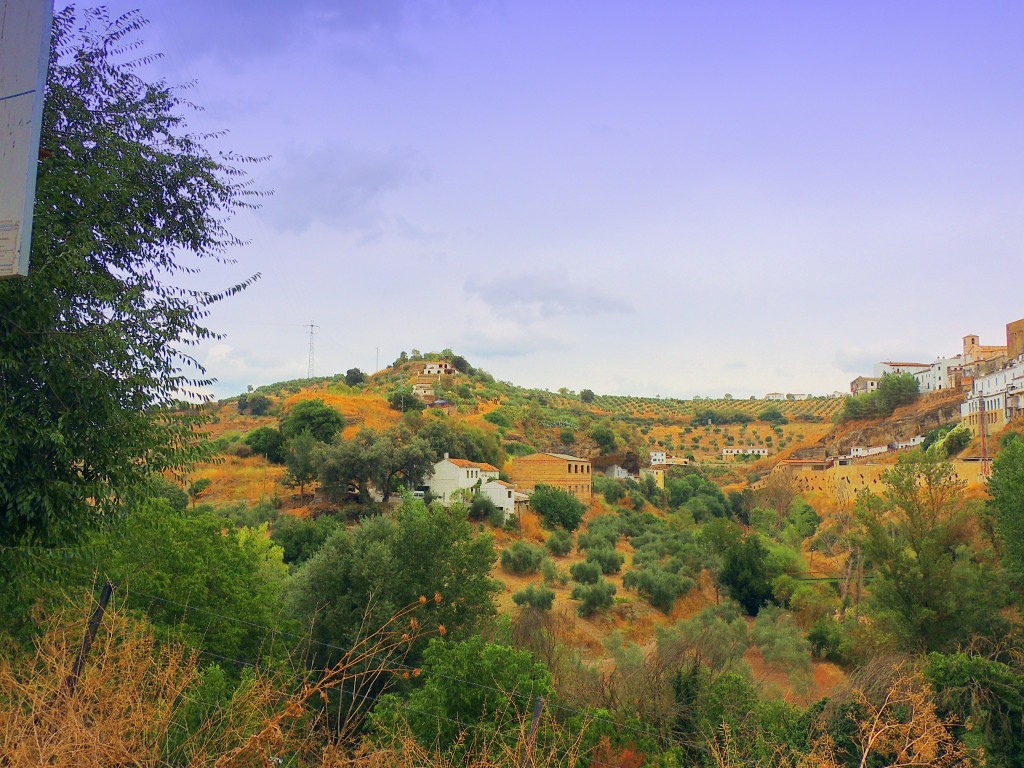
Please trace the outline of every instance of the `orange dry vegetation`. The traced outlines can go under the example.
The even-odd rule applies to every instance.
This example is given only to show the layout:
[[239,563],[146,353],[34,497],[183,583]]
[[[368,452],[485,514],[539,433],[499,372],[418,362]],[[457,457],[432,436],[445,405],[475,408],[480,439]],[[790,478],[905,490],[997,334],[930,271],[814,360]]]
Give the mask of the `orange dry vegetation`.
[[271,464],[261,456],[242,458],[228,456],[218,463],[198,465],[190,481],[206,478],[212,482],[198,501],[222,504],[243,501],[254,503],[264,499],[269,499],[279,492],[279,485],[285,473],[285,466]]
[[341,394],[310,388],[289,397],[284,404],[285,413],[297,403],[304,400],[319,399],[344,415],[346,423],[343,436],[349,440],[365,426],[380,431],[396,425],[401,421],[401,413],[390,408],[388,404],[379,394],[362,392],[347,394]]

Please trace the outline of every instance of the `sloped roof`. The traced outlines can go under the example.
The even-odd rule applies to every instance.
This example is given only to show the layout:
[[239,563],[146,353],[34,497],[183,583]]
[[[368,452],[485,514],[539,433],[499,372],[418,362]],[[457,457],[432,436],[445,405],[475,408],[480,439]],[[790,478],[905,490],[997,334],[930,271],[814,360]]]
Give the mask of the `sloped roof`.
[[480,469],[485,471],[498,472],[499,470],[495,467],[487,463],[480,463],[471,461],[464,459],[448,458],[446,460],[455,465],[462,468],[471,468]]

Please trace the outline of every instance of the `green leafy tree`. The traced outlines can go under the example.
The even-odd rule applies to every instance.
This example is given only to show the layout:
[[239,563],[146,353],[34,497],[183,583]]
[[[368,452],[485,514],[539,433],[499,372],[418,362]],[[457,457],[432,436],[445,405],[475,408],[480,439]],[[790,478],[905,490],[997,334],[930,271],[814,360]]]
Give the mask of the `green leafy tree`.
[[570,493],[549,485],[539,484],[535,488],[530,498],[531,507],[540,515],[546,526],[551,527],[560,527],[568,531],[574,531],[579,527],[586,509],[582,502]]
[[750,535],[726,551],[719,578],[720,582],[727,588],[731,597],[739,603],[749,615],[757,615],[760,608],[770,602],[773,597],[772,583],[777,573],[773,571],[769,562],[769,553],[757,535]]
[[254,453],[265,456],[270,463],[281,464],[286,463],[287,455],[284,436],[278,429],[264,425],[248,433],[245,439],[245,444],[249,446]]
[[199,499],[209,488],[213,482],[208,478],[201,478],[191,483],[188,489],[188,495],[191,500],[193,509]]
[[1018,582],[1024,580],[1024,438],[1018,437],[1009,441],[993,462],[992,475],[989,481],[989,489],[995,511],[996,527],[1002,547],[1003,561],[1007,569]]
[[365,383],[367,379],[367,375],[358,368],[350,368],[345,375],[345,381],[347,386],[354,387]]
[[983,551],[973,549],[970,515],[963,498],[964,483],[958,480],[951,465],[925,453],[902,458],[896,466],[883,475],[884,497],[867,493],[858,498],[857,515],[864,529],[860,547],[872,567],[871,606],[879,620],[905,648],[913,650],[939,650],[977,635],[990,635],[1000,629],[1001,590],[994,587],[998,577]]
[[418,397],[414,393],[411,387],[407,386],[400,386],[390,391],[388,395],[388,400],[390,408],[403,412],[412,411],[422,411],[425,407],[424,402]]
[[590,436],[598,445],[602,454],[606,454],[614,452],[618,448],[616,437],[613,431],[608,425],[599,424],[594,426],[591,430]]
[[198,648],[227,658],[255,662],[274,640],[272,629],[280,620],[282,590],[287,573],[282,550],[267,539],[266,529],[235,529],[220,516],[201,512],[175,512],[161,500],[141,505],[111,531],[95,538],[90,555],[119,589],[119,593],[130,608],[143,610],[154,624]]
[[[432,638],[423,656],[423,686],[411,692],[405,702],[393,694],[384,697],[373,718],[377,730],[399,735],[406,723],[421,744],[446,751],[461,744],[471,731],[470,742],[479,737],[481,728],[493,738],[515,742],[520,736],[520,724],[529,713],[536,698],[551,697],[553,684],[552,675],[530,652],[495,643],[487,643],[476,635],[460,643]],[[497,742],[492,740],[492,746],[497,749]]]
[[316,441],[324,443],[329,442],[345,427],[344,417],[337,411],[324,403],[322,399],[316,398],[296,403],[281,422],[281,433],[288,440],[292,439],[305,432],[310,434]]
[[245,394],[240,396],[237,402],[237,408],[239,413],[249,413],[255,416],[260,416],[266,414],[271,405],[271,401],[269,397],[261,394]]
[[313,557],[333,533],[344,527],[343,521],[332,515],[321,515],[314,519],[302,518],[289,514],[282,514],[273,524],[271,532],[271,540],[282,549],[284,563],[298,565]]
[[314,459],[323,492],[331,499],[343,499],[350,484],[358,490],[360,501],[369,502],[372,485],[381,495],[384,502],[388,501],[399,479],[407,488],[419,485],[433,467],[434,455],[428,443],[401,427],[381,433],[364,428],[351,440],[337,440],[330,444],[320,446]]
[[[4,401],[0,430],[0,545],[65,546],[79,541],[121,509],[151,474],[167,471],[182,473],[202,454],[193,439],[193,426],[204,417],[196,408],[178,406],[182,392],[198,392],[210,383],[188,348],[214,334],[204,325],[212,304],[246,287],[255,277],[223,290],[179,287],[179,277],[205,263],[225,260],[225,252],[239,243],[224,227],[233,212],[252,206],[254,194],[241,168],[249,159],[212,152],[186,122],[188,103],[163,82],[149,83],[139,77],[135,35],[145,22],[134,12],[110,22],[104,11],[80,13],[70,6],[55,15],[43,113],[42,146],[48,150],[38,166],[30,271],[26,279],[0,280],[0,359]],[[17,562],[0,559],[0,579],[16,578]]]
[[878,383],[877,394],[879,411],[883,415],[889,415],[899,407],[913,403],[919,396],[919,382],[912,374],[907,373],[884,375]]
[[582,389],[579,396],[581,401],[588,404],[594,402],[595,398],[595,394],[592,390],[588,389]]
[[313,639],[344,648],[354,641],[362,629],[382,626],[394,613],[424,597],[439,595],[439,602],[427,615],[435,627],[443,625],[451,639],[465,638],[486,624],[497,613],[492,597],[501,587],[489,577],[495,558],[492,540],[488,535],[476,535],[463,507],[455,504],[447,511],[439,505],[426,506],[420,499],[406,497],[393,518],[381,516],[368,517],[350,530],[337,530],[315,554],[295,572],[287,594],[290,615],[312,624]]
[[306,486],[317,478],[318,463],[317,458],[317,448],[319,444],[310,432],[303,431],[288,441],[285,456],[287,471],[285,482],[290,485],[298,485],[300,493],[300,502],[305,501],[305,492]]

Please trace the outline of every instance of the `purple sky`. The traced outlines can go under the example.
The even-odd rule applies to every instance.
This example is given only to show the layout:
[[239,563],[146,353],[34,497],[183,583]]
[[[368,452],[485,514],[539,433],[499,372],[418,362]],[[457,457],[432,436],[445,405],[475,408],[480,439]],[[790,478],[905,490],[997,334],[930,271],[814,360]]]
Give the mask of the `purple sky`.
[[231,130],[226,147],[272,158],[253,171],[258,184],[276,191],[260,212],[235,219],[234,230],[252,243],[237,253],[239,265],[205,273],[211,289],[259,270],[262,281],[216,308],[210,323],[228,337],[199,351],[222,396],[307,373],[308,340],[302,325],[316,322],[316,374],[336,373],[390,362],[402,351],[453,349],[501,379],[528,386],[663,396],[832,392],[882,359],[928,359],[958,352],[963,334],[980,333],[983,343],[1003,343],[1005,322],[1024,316],[1024,141],[1023,5],[1017,2],[757,2],[469,1],[465,0],[142,2],[147,50],[166,54],[153,71],[173,82],[199,81],[189,96],[207,109],[191,121],[198,128]]

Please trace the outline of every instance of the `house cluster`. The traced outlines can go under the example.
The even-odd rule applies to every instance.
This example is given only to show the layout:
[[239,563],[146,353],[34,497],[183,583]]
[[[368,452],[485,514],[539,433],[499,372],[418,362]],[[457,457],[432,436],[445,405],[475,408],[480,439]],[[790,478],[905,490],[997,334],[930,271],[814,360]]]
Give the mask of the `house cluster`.
[[412,378],[412,390],[414,395],[430,405],[436,402],[435,384],[446,376],[454,376],[459,373],[450,361],[440,360],[442,361],[428,361],[423,363],[420,372]]
[[849,454],[835,456],[830,459],[834,464],[843,465],[851,463],[853,459],[870,457],[881,454],[913,448],[923,443],[925,438],[923,435],[916,435],[906,440],[882,445],[866,446],[852,446]]
[[506,521],[522,512],[529,504],[529,498],[536,486],[542,484],[552,486],[569,493],[589,505],[592,492],[592,468],[589,460],[559,453],[536,453],[512,460],[509,481],[502,480],[498,469],[490,464],[449,457],[447,453],[436,463],[424,487],[445,505],[458,500],[468,502],[478,493],[489,498],[502,513]]
[[[876,391],[883,375],[909,373],[917,379],[920,392],[932,392],[950,389],[959,389],[966,392],[965,402],[961,406],[961,419],[974,436],[1001,430],[1007,423],[1024,413],[1024,318],[1006,324],[1006,345],[982,345],[977,334],[963,336],[961,352],[953,357],[939,358],[931,363],[882,361],[875,365],[872,377],[858,377],[849,384],[853,395]],[[874,446],[862,450],[876,450],[883,446]]]
[[1006,324],[1006,345],[981,345],[979,335],[969,334],[962,338],[962,352],[951,357],[941,357],[930,363],[921,362],[891,361],[880,362],[875,364],[872,376],[859,376],[850,383],[850,392],[855,395],[876,391],[881,380],[885,375],[909,373],[918,381],[920,391],[925,393],[949,389],[973,390],[975,381],[1000,372],[1014,365],[1024,351],[1024,318]]

